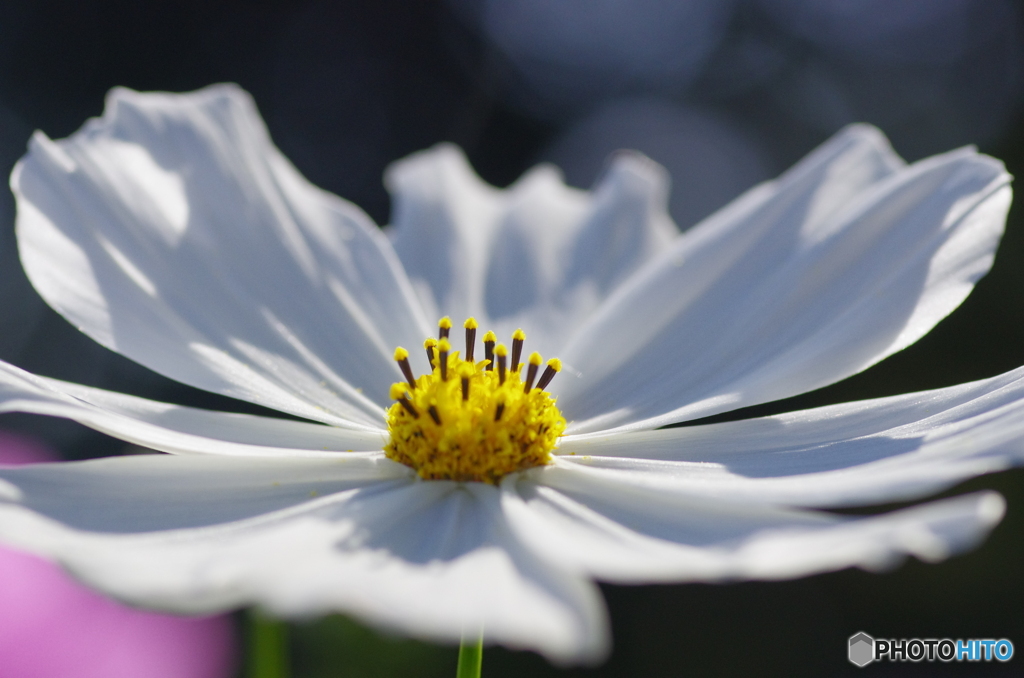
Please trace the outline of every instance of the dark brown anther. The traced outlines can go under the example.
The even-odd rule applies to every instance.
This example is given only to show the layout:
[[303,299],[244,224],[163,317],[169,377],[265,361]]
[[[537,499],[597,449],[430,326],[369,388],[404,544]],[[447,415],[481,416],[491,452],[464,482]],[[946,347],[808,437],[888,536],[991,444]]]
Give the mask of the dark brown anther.
[[536,387],[541,390],[544,390],[547,385],[552,381],[553,377],[557,374],[557,370],[555,369],[549,364],[545,369]]
[[407,381],[412,389],[416,389],[416,381],[411,369],[408,357],[403,357],[397,362],[400,368]]
[[418,418],[419,416],[418,412],[407,396],[403,396],[398,399],[397,400],[404,409],[410,415],[414,418]]
[[511,371],[514,372],[518,369],[525,339],[525,334],[521,329],[517,329],[513,334],[511,365]]
[[469,397],[470,385],[470,381],[468,377],[461,377],[462,401],[468,401]]
[[556,374],[559,374],[550,368],[552,367],[550,365],[544,369],[544,374],[541,375],[541,381],[537,382],[537,387],[543,391],[546,386],[551,383],[551,380],[554,379]]
[[499,381],[499,385],[504,385],[506,378],[506,364],[507,358],[504,353],[499,353],[497,356],[498,365]]
[[429,337],[424,343],[424,347],[428,358],[428,363],[432,371],[435,366],[435,351],[434,349],[437,344],[437,341]]
[[433,420],[437,425],[441,425],[441,420],[438,413],[436,408],[434,405],[430,405],[428,409],[429,414]]
[[418,412],[409,399],[406,393],[403,385],[399,383],[395,383],[390,387],[389,396],[398,402],[406,412],[414,418],[418,418]]
[[524,393],[529,393],[532,388],[535,379],[537,375],[538,365],[531,361],[528,366],[527,376],[524,385]]
[[484,369],[487,371],[493,371],[494,367],[494,352],[495,340],[493,337],[493,333],[489,332],[484,336],[484,345],[485,353],[484,358],[488,362]]
[[439,322],[439,335],[438,340],[445,339],[449,338],[450,334],[451,325],[451,321],[449,317],[445,315]]
[[438,347],[438,360],[441,379],[443,381],[447,381],[448,362],[448,358],[450,346],[446,339],[439,342]]
[[475,362],[474,361],[475,345],[477,329],[477,322],[473,317],[466,320],[464,325],[466,333],[466,343],[465,360],[471,363]]
[[496,408],[494,421],[499,421],[503,413],[505,407],[505,403],[499,403]]

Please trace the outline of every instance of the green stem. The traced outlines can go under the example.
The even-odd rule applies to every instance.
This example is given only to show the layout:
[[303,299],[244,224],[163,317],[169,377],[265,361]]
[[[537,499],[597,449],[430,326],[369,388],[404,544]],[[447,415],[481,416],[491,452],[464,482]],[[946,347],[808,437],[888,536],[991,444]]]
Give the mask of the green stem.
[[247,615],[247,662],[246,678],[288,678],[290,672],[288,664],[288,641],[287,626],[284,622],[267,617],[255,610],[250,609]]
[[464,632],[461,642],[458,661],[456,678],[480,678],[481,674],[483,649],[483,636],[482,629],[473,636]]

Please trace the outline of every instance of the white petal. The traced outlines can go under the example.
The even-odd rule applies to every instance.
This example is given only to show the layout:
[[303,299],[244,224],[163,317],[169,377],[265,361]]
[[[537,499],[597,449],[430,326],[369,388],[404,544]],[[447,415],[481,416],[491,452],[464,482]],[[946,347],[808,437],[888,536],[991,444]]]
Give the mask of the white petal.
[[872,517],[857,519],[674,491],[658,491],[619,481],[616,475],[557,464],[505,484],[505,510],[516,533],[533,548],[605,581],[632,583],[663,581],[715,581],[745,579],[784,579],[854,566],[876,570],[893,566],[909,554],[931,562],[975,546],[1002,517],[1005,503],[997,493],[977,493]]
[[481,182],[457,147],[443,145],[393,164],[385,177],[396,206],[391,234],[398,254],[427,307],[457,319],[473,316],[503,337],[519,326],[527,330],[531,348],[549,354],[558,351],[576,324],[586,317],[616,286],[668,244],[677,231],[667,212],[668,178],[663,168],[638,153],[622,153],[614,158],[605,176],[590,193],[567,187],[555,167],[541,165],[503,192]]
[[309,184],[273,145],[251,99],[235,86],[215,86],[186,95],[142,94],[123,89],[112,90],[103,118],[92,120],[70,138],[55,142],[38,133],[11,178],[18,201],[17,227],[22,261],[32,282],[48,303],[97,341],[161,373],[188,384],[329,423],[377,425],[390,383],[402,378],[390,357],[396,345],[419,344],[427,327],[401,267],[384,236],[359,209]]
[[852,127],[841,133],[775,182],[761,185],[686,233],[662,257],[624,284],[577,334],[561,357],[580,377],[560,379],[554,388],[574,433],[617,427],[648,428],[774,400],[812,390],[854,374],[915,341],[958,305],[990,267],[1010,201],[1009,176],[999,162],[964,148],[902,169],[881,135],[870,127]]
[[482,321],[483,310],[482,297],[487,255],[496,225],[504,208],[501,192],[483,182],[476,176],[460,149],[447,143],[430,150],[417,153],[388,167],[385,174],[385,184],[392,196],[392,224],[388,230],[396,251],[427,312],[433,316],[448,314],[457,320],[476,315]]
[[249,415],[202,410],[154,401],[36,376],[0,361],[0,412],[22,412],[70,418],[94,429],[136,444],[170,453],[257,456],[320,456],[334,458],[353,451],[372,452],[378,457],[387,437],[382,429],[345,429],[333,426]]
[[208,612],[256,602],[279,614],[301,616],[341,610],[377,625],[432,640],[457,641],[463,628],[482,624],[487,641],[539,650],[558,662],[595,661],[608,647],[607,621],[594,585],[534,557],[511,536],[500,513],[497,488],[482,485],[415,481],[408,470],[387,460],[359,459],[348,473],[344,462],[320,460],[238,460],[221,457],[146,457],[0,470],[12,498],[0,507],[0,539],[56,559],[85,581],[132,603],[190,612]]
[[34,511],[79,530],[123,534],[139,534],[213,526],[301,505],[316,497],[383,484],[409,484],[414,476],[409,469],[377,455],[336,455],[331,459],[277,458],[250,458],[243,460],[227,456],[146,454],[53,464],[0,467],[0,500]]
[[972,477],[1024,464],[1024,367],[998,377],[931,391],[832,406],[752,420],[604,436],[566,438],[560,446],[560,463],[584,467],[639,487],[750,502],[770,502],[796,506],[830,507],[884,503],[922,497]]

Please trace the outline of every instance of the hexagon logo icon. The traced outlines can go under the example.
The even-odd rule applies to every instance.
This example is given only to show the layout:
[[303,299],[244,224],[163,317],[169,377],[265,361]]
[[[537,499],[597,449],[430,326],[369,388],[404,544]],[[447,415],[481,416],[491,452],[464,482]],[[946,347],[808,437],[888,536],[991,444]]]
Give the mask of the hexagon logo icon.
[[874,638],[863,632],[860,632],[850,637],[848,643],[848,658],[850,662],[859,667],[863,667],[872,662],[874,658]]

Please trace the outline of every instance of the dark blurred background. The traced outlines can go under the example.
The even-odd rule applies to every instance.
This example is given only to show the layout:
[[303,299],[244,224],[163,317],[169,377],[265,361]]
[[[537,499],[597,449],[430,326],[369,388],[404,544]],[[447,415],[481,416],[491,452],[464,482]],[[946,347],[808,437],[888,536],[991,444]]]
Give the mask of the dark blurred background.
[[[390,206],[380,178],[386,163],[442,140],[460,143],[484,179],[503,187],[540,160],[558,163],[570,184],[588,188],[600,174],[608,155],[618,148],[637,148],[668,167],[673,179],[671,211],[682,230],[758,182],[773,177],[848,122],[865,121],[880,126],[908,161],[970,143],[1003,160],[1014,174],[1024,168],[1024,13],[1017,3],[1001,0],[389,0],[359,2],[160,0],[5,0],[0,6],[0,168],[8,174],[34,128],[62,138],[102,111],[104,93],[115,84],[145,90],[186,91],[219,81],[236,81],[253,94],[277,144],[312,181],[362,206],[378,223],[387,224]],[[910,562],[891,573],[838,572],[791,582],[604,588],[614,630],[615,650],[607,664],[592,670],[557,671],[536,655],[495,649],[485,652],[484,676],[854,675],[844,656],[847,636],[861,630],[880,637],[1009,637],[1020,655],[1006,665],[873,665],[864,670],[880,676],[1019,675],[1024,656],[1024,471],[1013,471],[968,482],[946,494],[997,488],[1010,502],[1007,517],[980,549],[936,566]],[[942,386],[995,375],[1024,363],[1024,223],[1016,205],[994,268],[964,305],[919,343],[856,377],[817,392],[739,413],[748,416]],[[187,404],[237,409],[247,407],[169,382],[92,343],[45,306],[20,272],[13,236],[13,200],[4,191],[0,206],[0,358],[45,375]],[[348,619],[339,617],[292,626],[295,676],[451,676],[456,651],[378,635]],[[69,423],[41,417],[3,415],[0,427],[38,436],[72,459],[123,453],[125,444]]]

